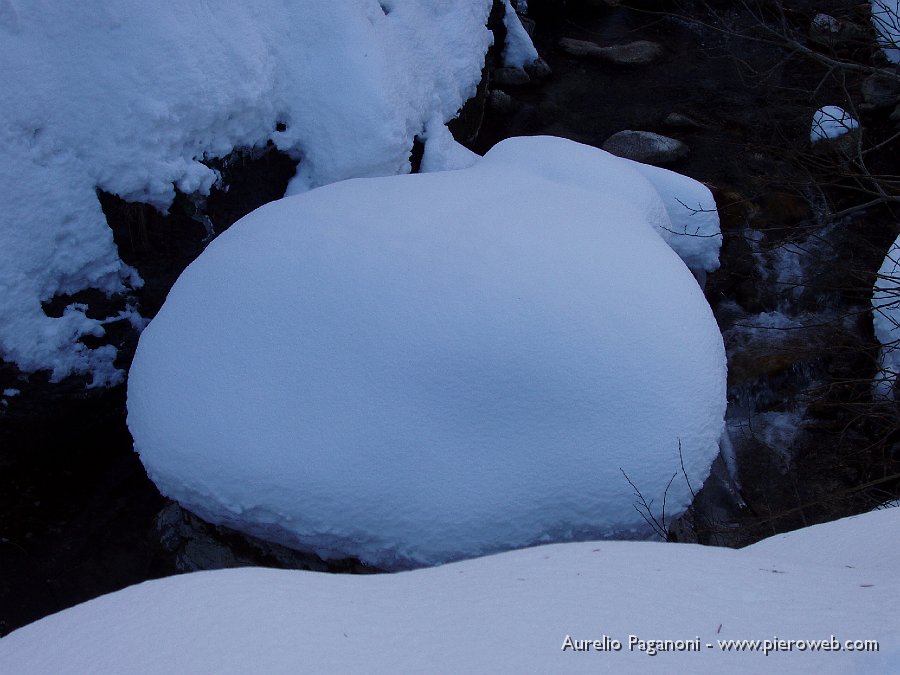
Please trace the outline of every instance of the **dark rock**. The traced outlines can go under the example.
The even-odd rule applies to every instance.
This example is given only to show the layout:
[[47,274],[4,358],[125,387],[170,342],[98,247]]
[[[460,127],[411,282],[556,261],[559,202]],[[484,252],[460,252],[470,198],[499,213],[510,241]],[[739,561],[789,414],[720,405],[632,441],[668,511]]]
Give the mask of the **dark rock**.
[[491,110],[502,115],[514,112],[519,106],[513,98],[501,90],[492,90],[487,97],[487,107]]
[[602,148],[615,155],[640,162],[652,164],[667,164],[675,162],[683,158],[690,152],[687,145],[675,139],[655,133],[643,131],[625,130],[612,135],[603,143]]
[[455,119],[448,122],[448,127],[455,140],[463,144],[471,143],[479,134],[483,122],[489,83],[490,79],[487,66],[482,69],[482,77],[477,87],[475,95],[466,102]]
[[539,58],[529,64],[526,64],[524,68],[527,74],[534,80],[542,80],[552,76],[552,71],[548,63],[543,58]]
[[518,68],[505,67],[494,70],[492,74],[492,83],[496,86],[502,88],[513,88],[525,86],[531,83],[531,78],[526,71]]
[[673,129],[692,130],[699,130],[706,129],[708,126],[686,115],[675,112],[671,112],[662,121],[663,125]]
[[814,44],[832,49],[864,41],[867,36],[867,29],[853,22],[839,20],[832,16],[820,13],[815,16],[810,25],[808,36],[810,42]]
[[298,569],[325,572],[339,572],[365,574],[381,571],[353,559],[324,561],[317,556],[258,539],[221,526],[212,525],[172,502],[157,514],[156,525],[161,543],[166,550],[173,554],[177,571],[188,572],[250,566],[263,566],[287,569]]
[[644,40],[619,45],[607,46],[601,46],[593,42],[577,40],[570,38],[561,38],[558,43],[559,48],[566,53],[575,57],[595,60],[620,65],[646,65],[658,59],[662,54],[662,47],[657,43]]
[[900,100],[900,75],[890,71],[884,71],[884,74],[876,73],[866,78],[861,85],[861,92],[865,102],[878,109],[894,107]]

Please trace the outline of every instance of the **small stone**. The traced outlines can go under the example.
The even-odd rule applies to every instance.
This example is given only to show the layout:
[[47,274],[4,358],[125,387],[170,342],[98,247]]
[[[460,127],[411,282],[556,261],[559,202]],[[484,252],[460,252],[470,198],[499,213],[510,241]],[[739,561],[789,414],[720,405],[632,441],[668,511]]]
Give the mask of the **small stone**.
[[539,58],[523,67],[527,73],[533,80],[542,80],[547,78],[553,73],[548,63],[543,58]]
[[519,68],[508,67],[504,67],[493,70],[492,77],[492,83],[498,87],[520,87],[530,84],[531,79],[527,72]]
[[675,162],[686,156],[689,152],[688,146],[682,142],[672,138],[658,134],[644,131],[624,130],[609,137],[602,145],[602,149],[615,155],[643,163],[654,164],[667,164]]
[[663,125],[674,129],[696,130],[707,129],[706,125],[686,115],[676,112],[672,112],[663,119]]
[[621,65],[646,65],[658,59],[662,54],[662,47],[657,43],[644,40],[619,45],[607,46],[601,46],[596,43],[568,38],[563,38],[557,43],[561,50],[570,55],[580,58],[586,58]]

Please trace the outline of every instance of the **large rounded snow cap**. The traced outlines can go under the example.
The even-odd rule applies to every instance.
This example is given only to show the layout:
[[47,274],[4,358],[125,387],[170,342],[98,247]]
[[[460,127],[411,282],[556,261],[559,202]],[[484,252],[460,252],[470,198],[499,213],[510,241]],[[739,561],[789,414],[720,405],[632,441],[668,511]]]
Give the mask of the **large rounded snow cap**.
[[266,205],[243,219],[220,237],[182,274],[159,314],[142,335],[129,378],[128,422],[142,460],[161,491],[207,519],[328,557],[353,556],[387,569],[435,563],[548,541],[639,536],[647,530],[623,470],[655,510],[665,501],[667,518],[686,507],[691,497],[679,460],[696,490],[706,477],[717,449],[725,407],[725,358],[722,339],[708,305],[691,274],[655,230],[667,213],[658,193],[629,163],[598,150],[560,139],[533,138],[506,140],[468,170],[346,181]]

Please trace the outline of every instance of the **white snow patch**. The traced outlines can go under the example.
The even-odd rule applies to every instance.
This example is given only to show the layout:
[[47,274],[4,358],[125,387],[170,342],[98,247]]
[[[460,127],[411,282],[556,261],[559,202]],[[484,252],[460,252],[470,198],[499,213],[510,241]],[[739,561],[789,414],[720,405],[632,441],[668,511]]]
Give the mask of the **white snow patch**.
[[[0,641],[0,661],[6,671],[23,675],[54,673],[246,673],[343,672],[522,673],[541,672],[692,673],[895,673],[900,667],[900,635],[895,627],[900,596],[900,539],[900,509],[888,509],[776,536],[742,550],[644,542],[609,542],[549,545],[422,570],[385,575],[355,576],[255,568],[200,572],[147,582],[79,605],[17,630]],[[699,642],[698,650],[648,653],[649,640]],[[574,640],[597,640],[607,651],[586,653],[563,649],[567,636]],[[845,644],[861,640],[878,641],[878,652],[849,651]],[[724,649],[722,641],[759,640],[758,649]],[[766,653],[763,647],[780,639],[803,642]],[[628,646],[629,635],[645,642]]]
[[837,138],[844,135],[850,131],[859,127],[859,122],[849,113],[837,106],[825,106],[814,112],[809,139],[814,143],[823,140]]
[[882,346],[881,355],[881,370],[875,381],[875,391],[878,396],[892,400],[900,367],[900,236],[890,248],[879,271],[872,298],[874,333]]
[[686,480],[669,481],[680,469],[679,440],[690,484],[701,486],[717,453],[725,408],[725,356],[720,333],[707,303],[689,271],[657,233],[671,226],[664,200],[630,161],[563,139],[535,137],[504,140],[468,170],[341,182],[259,208],[224,233],[186,270],[141,338],[129,378],[128,423],[148,473],[163,492],[206,519],[331,558],[351,555],[389,569],[435,563],[547,541],[647,535],[621,468],[649,501],[673,517],[692,500]]
[[18,389],[14,388],[8,388],[3,390],[3,396],[12,397],[18,396],[22,392]]
[[424,135],[425,145],[420,170],[422,172],[429,172],[453,170],[468,168],[475,164],[480,158],[477,154],[466,148],[455,140],[447,127],[439,117],[433,117],[426,126]]
[[504,0],[505,4],[504,24],[507,31],[503,55],[505,67],[523,68],[537,60],[539,56],[530,37],[524,27],[516,11],[509,0]]
[[900,0],[872,0],[872,21],[875,28],[879,44],[886,58],[893,63],[900,63]]
[[[113,366],[114,348],[88,349],[77,338],[102,332],[103,319],[90,319],[74,304],[61,318],[49,318],[40,303],[56,295],[95,287],[111,295],[141,284],[136,274],[121,262],[95,193],[96,188],[167,210],[175,189],[206,194],[218,177],[203,159],[224,156],[239,147],[264,147],[268,141],[301,160],[295,191],[355,176],[407,173],[413,139],[434,116],[448,122],[475,91],[491,36],[485,25],[492,0],[438,4],[431,0],[312,2],[222,0],[213,9],[203,0],[187,0],[171,6],[130,0],[95,0],[88,10],[77,3],[3,0],[0,5],[0,141],[5,153],[0,179],[0,357],[27,371],[50,368],[54,381],[73,373],[91,373],[96,385],[120,382],[124,374]],[[275,132],[276,121],[287,124],[285,132]]]
[[714,198],[711,192],[705,185],[691,178],[663,168],[623,159],[651,183],[662,198],[669,220],[669,225],[657,223],[657,227],[663,238],[684,261],[691,270],[709,272],[717,270],[719,266],[719,254],[722,242],[719,218]]

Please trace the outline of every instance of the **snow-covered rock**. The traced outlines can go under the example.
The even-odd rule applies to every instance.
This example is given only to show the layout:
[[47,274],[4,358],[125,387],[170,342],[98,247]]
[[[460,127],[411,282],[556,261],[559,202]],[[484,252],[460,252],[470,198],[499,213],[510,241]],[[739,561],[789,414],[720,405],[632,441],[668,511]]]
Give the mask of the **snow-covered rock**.
[[859,127],[859,122],[843,109],[837,106],[825,106],[814,112],[810,134],[810,142],[815,143],[822,140],[838,138]]
[[[56,673],[113,673],[141,675],[177,673],[412,672],[449,673],[613,672],[618,673],[896,673],[900,667],[900,638],[895,617],[900,599],[900,537],[900,509],[895,507],[774,537],[742,550],[643,542],[609,542],[550,545],[400,574],[357,576],[252,568],[195,573],[147,582],[63,611],[18,630],[0,640],[0,670],[21,675]],[[877,642],[878,651],[866,650],[865,640]]]
[[485,26],[492,0],[445,4],[426,0],[345,0],[341,2],[220,1],[187,0],[162,5],[134,0],[94,0],[87,8],[78,3],[4,0],[0,4],[0,138],[4,154],[0,176],[0,357],[26,370],[51,369],[54,380],[79,372],[92,374],[96,385],[117,382],[124,375],[113,366],[114,347],[92,350],[77,341],[80,336],[103,334],[103,320],[87,316],[83,307],[73,303],[61,318],[50,318],[42,311],[41,300],[91,287],[112,294],[141,282],[120,260],[98,201],[96,188],[166,210],[177,189],[206,194],[218,176],[203,160],[227,155],[236,147],[263,147],[269,141],[302,161],[291,190],[297,191],[351,177],[407,173],[413,139],[433,117],[448,122],[475,91],[492,36]]
[[[632,163],[561,138],[536,137],[505,140],[467,170],[345,181],[261,207],[220,236],[182,275],[140,342],[129,377],[128,422],[147,472],[163,493],[210,521],[329,557],[354,556],[387,569],[430,564],[548,541],[646,535],[623,470],[660,516],[664,499],[667,518],[683,510],[708,474],[724,424],[725,359],[721,336],[703,295],[684,264],[660,237],[658,228],[673,231],[666,200]],[[680,443],[687,477],[681,476]]]
[[898,375],[900,371],[900,237],[897,238],[888,251],[878,274],[872,298],[874,333],[882,346],[881,355],[881,371],[876,380],[875,393],[884,398],[893,399]]
[[528,33],[524,27],[510,0],[504,0],[505,10],[503,22],[507,32],[505,42],[503,56],[504,66],[522,69],[538,60],[539,56]]

